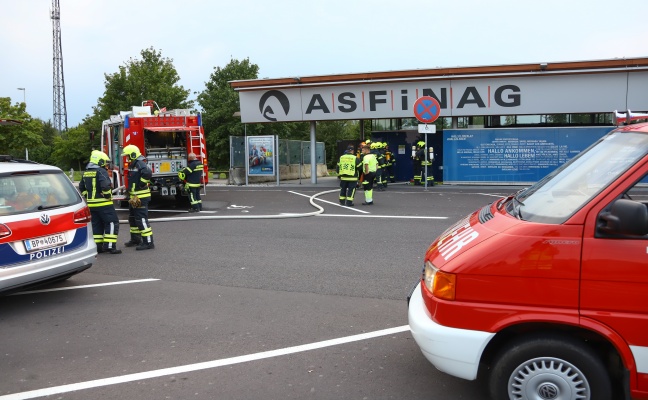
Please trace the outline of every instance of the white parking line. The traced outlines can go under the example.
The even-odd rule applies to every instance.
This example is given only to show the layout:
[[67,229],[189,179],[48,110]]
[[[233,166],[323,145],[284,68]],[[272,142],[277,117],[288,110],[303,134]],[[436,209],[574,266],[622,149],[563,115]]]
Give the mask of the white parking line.
[[145,282],[158,281],[159,279],[148,278],[150,279],[131,280],[127,281],[109,282],[105,283],[65,287],[49,289],[38,290],[24,291],[11,294],[8,296],[12,296],[36,293],[60,291],[78,289],[93,287],[97,287],[135,283]]
[[225,366],[275,357],[329,347],[404,332],[409,330],[409,325],[392,328],[313,343],[230,358],[156,370],[113,377],[71,384],[0,396],[0,400],[17,400],[28,399],[81,390],[160,377]]

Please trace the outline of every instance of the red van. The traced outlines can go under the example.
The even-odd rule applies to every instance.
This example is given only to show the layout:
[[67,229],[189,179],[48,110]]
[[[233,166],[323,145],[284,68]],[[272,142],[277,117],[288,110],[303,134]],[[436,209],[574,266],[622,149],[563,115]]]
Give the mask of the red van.
[[427,359],[439,370],[464,379],[484,378],[492,399],[595,399],[648,398],[648,124],[635,124],[617,128],[534,185],[506,198],[501,198],[464,218],[438,237],[426,252],[423,276],[409,298],[408,315],[412,335]]

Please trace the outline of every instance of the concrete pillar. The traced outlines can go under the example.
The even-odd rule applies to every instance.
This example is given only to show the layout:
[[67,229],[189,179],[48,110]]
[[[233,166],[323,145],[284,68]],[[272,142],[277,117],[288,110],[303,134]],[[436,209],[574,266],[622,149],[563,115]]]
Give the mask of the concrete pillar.
[[317,182],[317,173],[316,150],[316,121],[311,121],[310,126],[310,141],[311,145],[310,149],[311,167],[311,183],[316,184]]

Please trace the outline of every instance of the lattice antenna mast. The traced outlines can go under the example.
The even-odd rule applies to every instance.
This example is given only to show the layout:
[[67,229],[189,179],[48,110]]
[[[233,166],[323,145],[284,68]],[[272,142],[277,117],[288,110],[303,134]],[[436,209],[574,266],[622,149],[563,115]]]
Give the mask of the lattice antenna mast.
[[53,107],[54,127],[60,132],[67,131],[67,119],[63,65],[62,43],[61,38],[60,15],[60,9],[59,0],[52,0],[52,7],[51,16],[53,27]]

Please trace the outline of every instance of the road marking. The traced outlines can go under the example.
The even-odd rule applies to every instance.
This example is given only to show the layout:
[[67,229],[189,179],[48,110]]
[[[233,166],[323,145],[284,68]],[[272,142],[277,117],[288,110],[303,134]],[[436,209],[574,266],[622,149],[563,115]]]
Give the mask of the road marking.
[[433,219],[444,220],[449,218],[447,217],[423,216],[402,216],[380,215],[354,215],[332,214],[318,214],[317,217],[345,217],[368,218],[382,218],[405,219]]
[[125,281],[111,282],[106,283],[85,285],[64,287],[58,288],[38,290],[24,291],[11,294],[9,296],[15,295],[19,295],[35,293],[51,292],[87,288],[126,284],[135,283],[156,281],[160,280],[151,278],[149,279],[145,279]]
[[252,208],[255,206],[240,206],[233,204],[232,205],[227,207],[228,211],[230,209],[243,209]]
[[[333,205],[343,208],[355,211],[366,214],[369,214],[369,212],[357,209],[352,207],[344,206],[340,204],[317,198],[315,200]],[[292,191],[287,191],[290,193],[298,195],[309,198],[313,197],[311,196]]]
[[29,399],[57,394],[130,382],[195,371],[220,367],[292,354],[334,346],[409,331],[409,325],[397,327],[334,339],[280,349],[223,359],[155,370],[88,381],[35,390],[0,396],[0,400],[16,400]]

